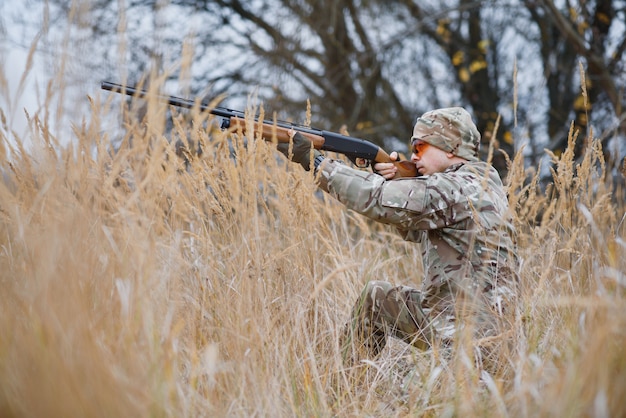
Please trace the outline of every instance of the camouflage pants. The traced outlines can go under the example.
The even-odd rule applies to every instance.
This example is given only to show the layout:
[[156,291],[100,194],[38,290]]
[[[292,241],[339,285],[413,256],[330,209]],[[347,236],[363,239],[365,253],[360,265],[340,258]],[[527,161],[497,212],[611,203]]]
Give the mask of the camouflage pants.
[[[422,350],[430,348],[434,343],[442,347],[451,345],[459,324],[457,314],[465,316],[471,311],[473,319],[472,333],[476,341],[497,335],[497,318],[480,296],[474,297],[462,296],[462,292],[454,285],[452,289],[445,285],[434,294],[425,294],[418,290],[407,286],[395,286],[385,281],[371,281],[366,286],[352,309],[350,321],[346,324],[341,337],[341,349],[345,365],[352,365],[364,358],[373,359],[385,348],[387,337],[395,337]],[[483,357],[488,354],[482,348],[478,347],[477,355]],[[465,302],[460,304],[460,298]]]
[[341,344],[342,354],[345,363],[351,364],[363,358],[375,358],[385,346],[387,337],[392,336],[400,339],[420,349],[428,349],[432,343],[434,336],[434,331],[426,314],[421,307],[422,301],[421,292],[413,288],[405,286],[395,286],[385,281],[371,281],[366,286],[353,308],[350,321],[346,325],[343,332]]

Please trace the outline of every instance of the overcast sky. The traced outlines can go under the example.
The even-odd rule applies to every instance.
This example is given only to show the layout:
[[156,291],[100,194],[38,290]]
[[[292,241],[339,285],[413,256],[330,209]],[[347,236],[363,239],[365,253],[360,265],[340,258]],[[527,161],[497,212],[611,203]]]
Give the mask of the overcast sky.
[[2,21],[3,35],[0,47],[0,62],[2,72],[8,83],[9,92],[3,91],[0,95],[0,106],[7,117],[10,128],[23,138],[26,131],[26,119],[23,109],[26,108],[30,114],[34,114],[38,108],[35,87],[37,80],[42,80],[41,61],[38,55],[34,55],[34,65],[26,81],[24,93],[18,96],[17,91],[21,79],[25,71],[30,45],[35,37],[35,33],[29,32],[29,28],[18,22],[19,17],[25,18],[31,21],[35,19],[40,20],[41,12],[35,5],[28,1],[24,2],[16,2],[2,1],[0,5],[0,14]]
[[[28,132],[28,126],[25,110],[31,117],[38,114],[44,119],[44,107],[50,112],[48,120],[52,132],[63,145],[72,137],[70,123],[56,123],[56,101],[45,106],[47,85],[57,74],[57,67],[62,58],[58,54],[59,48],[55,48],[54,33],[60,33],[63,29],[52,23],[50,31],[43,31],[43,19],[45,2],[40,0],[26,0],[14,1],[0,0],[0,70],[8,84],[8,91],[0,89],[0,107],[6,116],[10,131],[17,135],[8,134],[11,141],[15,141],[16,137],[21,139],[28,148],[28,140],[32,137]],[[81,92],[81,101],[76,100],[65,92],[66,96],[64,102],[68,103],[71,114],[64,110],[64,120],[69,119],[75,122],[80,121],[81,117],[90,107],[86,96],[93,92]],[[30,69],[27,64],[30,51],[35,46]],[[74,64],[69,62],[68,67]]]

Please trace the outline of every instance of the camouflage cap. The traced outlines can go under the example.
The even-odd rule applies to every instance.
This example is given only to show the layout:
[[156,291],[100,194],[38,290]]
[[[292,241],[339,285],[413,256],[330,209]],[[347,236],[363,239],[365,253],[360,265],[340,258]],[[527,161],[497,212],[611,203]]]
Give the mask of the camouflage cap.
[[411,139],[411,143],[417,139],[421,140],[469,161],[478,161],[478,153],[480,145],[480,134],[469,113],[464,109],[460,107],[453,107],[449,108],[437,109],[425,113],[417,119]]

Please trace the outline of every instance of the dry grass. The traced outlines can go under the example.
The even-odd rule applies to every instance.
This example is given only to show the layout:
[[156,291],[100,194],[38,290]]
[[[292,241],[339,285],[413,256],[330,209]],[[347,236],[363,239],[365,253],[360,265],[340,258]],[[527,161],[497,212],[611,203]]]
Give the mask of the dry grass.
[[[101,122],[111,106],[94,101],[90,119],[75,128],[75,138],[53,138],[46,118],[31,116],[31,136],[22,139],[3,121],[0,200],[0,416],[504,416],[625,416],[626,387],[626,230],[624,192],[610,190],[604,181],[600,148],[590,140],[585,161],[576,165],[568,153],[555,157],[554,186],[546,196],[526,177],[520,156],[511,162],[510,197],[520,235],[523,292],[512,350],[503,361],[512,373],[509,380],[479,375],[465,354],[445,362],[439,353],[419,353],[398,342],[390,345],[381,358],[352,371],[342,368],[337,345],[338,334],[361,287],[367,280],[383,278],[417,286],[421,277],[418,247],[403,242],[388,228],[368,222],[317,191],[311,175],[278,159],[271,146],[259,140],[245,145],[222,131],[206,130],[206,116],[193,114],[186,121],[178,117],[173,134],[164,133],[164,105],[151,102],[144,120],[124,119],[125,135],[117,152],[111,148],[110,126]],[[175,142],[179,139],[202,143],[203,155],[191,155],[188,167],[176,154]]]

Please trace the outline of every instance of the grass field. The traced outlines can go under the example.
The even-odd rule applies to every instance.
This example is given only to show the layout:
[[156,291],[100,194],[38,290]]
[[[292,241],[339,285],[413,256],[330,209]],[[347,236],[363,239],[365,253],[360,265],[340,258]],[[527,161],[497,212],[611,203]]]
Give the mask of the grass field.
[[[343,368],[336,340],[358,293],[367,280],[382,278],[419,287],[421,274],[420,253],[416,245],[401,241],[390,228],[370,222],[317,191],[312,175],[279,159],[271,144],[253,140],[245,146],[238,138],[208,128],[205,115],[177,115],[172,133],[164,131],[164,105],[149,101],[144,121],[127,118],[112,126],[106,116],[120,106],[94,100],[91,116],[75,125],[73,138],[55,138],[44,112],[31,115],[29,137],[20,137],[1,119],[0,246],[0,415],[5,417],[278,416],[409,416],[614,417],[626,415],[626,210],[624,190],[612,190],[605,178],[601,150],[593,138],[579,138],[588,142],[585,161],[574,162],[569,152],[555,157],[553,184],[546,193],[538,191],[536,180],[524,170],[520,156],[511,161],[511,176],[507,181],[522,259],[522,295],[514,331],[514,349],[506,359],[511,378],[480,377],[466,355],[447,362],[436,352],[418,352],[400,343],[391,343],[380,358],[354,369]],[[188,149],[186,166],[174,143],[190,139],[203,146],[201,156]],[[123,126],[124,138],[112,138]]]

